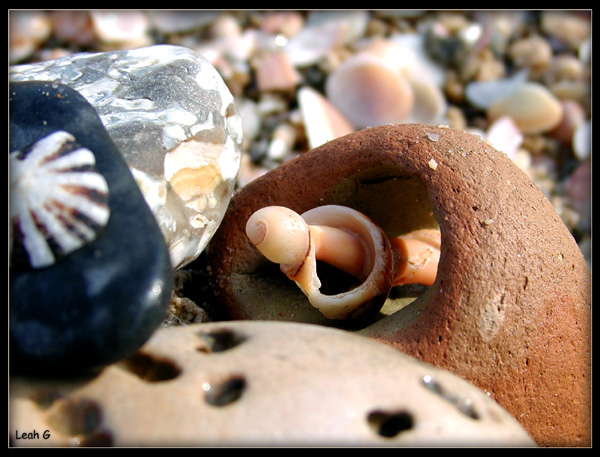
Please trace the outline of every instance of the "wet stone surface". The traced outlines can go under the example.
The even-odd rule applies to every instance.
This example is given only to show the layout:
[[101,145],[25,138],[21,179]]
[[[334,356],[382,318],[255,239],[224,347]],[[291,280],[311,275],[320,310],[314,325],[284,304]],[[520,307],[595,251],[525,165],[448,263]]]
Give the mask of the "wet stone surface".
[[174,268],[180,267],[195,259],[204,248],[220,222],[233,190],[240,164],[242,135],[241,124],[233,98],[220,76],[210,63],[193,51],[179,46],[159,45],[132,50],[97,53],[80,53],[45,62],[11,67],[11,81],[35,80],[59,82],[77,90],[94,106],[117,148],[121,151],[160,226],[168,245]]
[[[164,318],[172,289],[173,275],[166,245],[156,222],[119,152],[108,135],[92,106],[77,92],[63,85],[38,82],[23,82],[10,84],[10,141],[11,189],[10,193],[11,235],[10,298],[9,302],[11,371],[67,374],[110,363],[129,355],[144,343]],[[48,138],[60,140],[48,143]]]

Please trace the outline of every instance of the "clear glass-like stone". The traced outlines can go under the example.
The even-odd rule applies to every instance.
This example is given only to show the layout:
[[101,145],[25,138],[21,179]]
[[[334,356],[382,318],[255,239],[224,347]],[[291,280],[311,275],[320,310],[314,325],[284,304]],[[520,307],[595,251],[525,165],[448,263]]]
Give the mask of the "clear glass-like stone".
[[63,83],[77,90],[94,106],[113,141],[121,152],[159,224],[168,246],[173,267],[180,268],[195,259],[205,247],[219,225],[229,202],[240,166],[242,135],[241,122],[231,94],[219,74],[205,58],[189,49],[180,46],[159,45],[131,50],[75,54],[51,61],[10,67],[10,81],[40,80]]

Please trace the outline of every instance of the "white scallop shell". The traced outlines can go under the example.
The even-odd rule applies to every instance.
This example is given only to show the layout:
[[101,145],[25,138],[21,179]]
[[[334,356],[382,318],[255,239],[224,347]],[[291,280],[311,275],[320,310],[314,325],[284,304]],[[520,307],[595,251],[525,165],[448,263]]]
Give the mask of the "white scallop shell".
[[69,132],[57,131],[43,138],[24,150],[9,153],[10,173],[11,261],[11,265],[28,264],[34,268],[46,267],[95,239],[102,228],[107,224],[110,214],[108,203],[108,186],[106,180],[95,168],[95,155],[89,150],[79,145]]

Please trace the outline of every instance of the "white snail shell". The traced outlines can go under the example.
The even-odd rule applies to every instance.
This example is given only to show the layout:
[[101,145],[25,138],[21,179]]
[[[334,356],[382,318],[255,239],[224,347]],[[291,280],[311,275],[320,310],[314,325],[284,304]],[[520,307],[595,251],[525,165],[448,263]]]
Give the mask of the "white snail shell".
[[333,295],[322,294],[319,289],[321,285],[316,272],[316,261],[314,254],[308,256],[300,273],[312,279],[296,281],[307,297],[310,303],[329,319],[346,319],[353,315],[359,316],[377,300],[379,308],[391,290],[392,268],[392,254],[389,242],[382,230],[378,227],[366,216],[351,208],[335,205],[326,205],[309,210],[300,216],[310,225],[323,225],[332,227],[343,228],[352,232],[363,242],[364,248],[366,277],[360,285],[348,291]]
[[110,215],[108,200],[109,189],[106,180],[95,168],[96,163],[94,154],[77,143],[74,136],[64,131],[56,131],[24,149],[9,153],[10,173],[11,266],[29,266],[35,268],[47,267],[95,239],[100,231],[108,222]]

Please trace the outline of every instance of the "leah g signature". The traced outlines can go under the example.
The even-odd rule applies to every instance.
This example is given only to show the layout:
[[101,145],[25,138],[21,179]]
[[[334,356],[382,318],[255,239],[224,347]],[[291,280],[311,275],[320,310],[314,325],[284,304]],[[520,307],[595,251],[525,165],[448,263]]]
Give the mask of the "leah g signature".
[[[24,432],[20,433],[17,429],[15,432],[15,436],[16,440],[25,439],[40,439],[40,434],[35,430],[28,432]],[[42,433],[41,437],[44,439],[48,439],[50,436],[50,430],[46,430]]]

